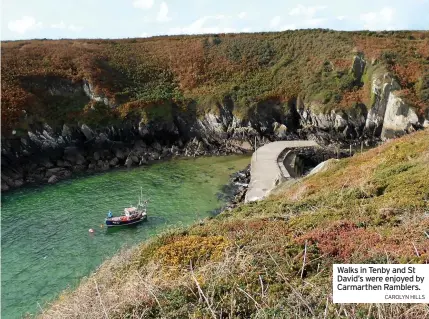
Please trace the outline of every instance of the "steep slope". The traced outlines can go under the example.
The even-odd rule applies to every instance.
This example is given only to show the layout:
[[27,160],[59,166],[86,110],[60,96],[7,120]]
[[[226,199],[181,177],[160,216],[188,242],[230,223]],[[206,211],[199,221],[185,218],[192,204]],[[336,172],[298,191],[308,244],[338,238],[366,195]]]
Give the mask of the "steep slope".
[[[107,121],[115,123],[134,116],[142,120],[149,105],[163,109],[165,101],[185,106],[194,101],[203,114],[217,103],[230,99],[238,116],[244,118],[257,111],[258,102],[274,100],[286,107],[292,105],[311,110],[316,114],[327,113],[332,110],[347,120],[342,110],[367,113],[362,108],[370,109],[376,102],[373,95],[379,90],[385,91],[385,104],[389,97],[387,91],[399,90],[398,94],[422,116],[428,106],[429,75],[428,62],[429,32],[338,32],[327,30],[301,30],[275,33],[212,35],[113,40],[46,40],[2,42],[2,135],[9,136],[14,129],[18,134],[37,129],[37,124],[46,122],[51,126],[80,122],[101,126]],[[383,88],[388,81],[390,88]]]
[[340,32],[328,30],[300,30],[277,33],[229,34],[111,40],[45,40],[2,42],[2,191],[27,183],[52,181],[82,171],[96,171],[124,165],[131,166],[182,152],[189,155],[246,151],[256,136],[259,145],[267,141],[300,138],[317,140],[324,145],[335,141],[351,143],[363,140],[384,139],[410,132],[429,125],[429,32]]
[[[261,202],[243,205],[230,212],[226,212],[199,225],[165,234],[133,249],[124,251],[105,263],[92,275],[83,281],[75,291],[66,292],[42,314],[41,318],[97,318],[102,317],[125,318],[257,318],[327,318],[344,316],[350,318],[427,318],[428,305],[387,304],[374,306],[361,304],[333,305],[331,297],[332,263],[429,263],[429,181],[429,131],[425,130],[386,143],[365,153],[332,163],[324,171],[305,178]],[[302,265],[306,246],[306,263]]]

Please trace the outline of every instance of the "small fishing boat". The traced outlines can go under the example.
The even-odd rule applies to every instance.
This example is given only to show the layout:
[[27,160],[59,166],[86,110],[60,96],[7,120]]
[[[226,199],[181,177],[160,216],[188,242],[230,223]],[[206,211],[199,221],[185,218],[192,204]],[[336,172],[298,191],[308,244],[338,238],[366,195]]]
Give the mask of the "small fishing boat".
[[137,207],[131,207],[125,208],[123,214],[120,216],[113,216],[109,210],[108,216],[105,220],[106,226],[109,227],[120,226],[124,226],[136,224],[143,221],[147,219],[147,200],[143,202],[142,189],[141,192],[138,203]]

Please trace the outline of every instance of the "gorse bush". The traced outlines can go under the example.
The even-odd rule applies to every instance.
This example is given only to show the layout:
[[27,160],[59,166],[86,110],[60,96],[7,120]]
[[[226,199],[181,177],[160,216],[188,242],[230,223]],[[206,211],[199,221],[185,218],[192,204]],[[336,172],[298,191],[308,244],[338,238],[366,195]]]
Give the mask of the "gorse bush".
[[171,266],[182,266],[197,265],[208,260],[219,260],[222,256],[223,251],[228,247],[228,241],[223,236],[214,236],[204,237],[191,235],[186,237],[175,240],[171,243],[163,246],[158,249],[156,256],[163,264]]

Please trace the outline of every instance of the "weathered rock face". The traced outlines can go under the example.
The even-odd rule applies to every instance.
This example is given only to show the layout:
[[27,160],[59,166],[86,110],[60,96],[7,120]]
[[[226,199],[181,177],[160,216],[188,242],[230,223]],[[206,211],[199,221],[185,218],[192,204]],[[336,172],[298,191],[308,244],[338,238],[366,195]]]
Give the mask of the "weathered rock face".
[[399,136],[423,127],[429,116],[429,114],[419,118],[413,108],[405,103],[399,96],[398,98],[396,91],[401,89],[399,85],[396,81],[389,73],[385,72],[373,76],[372,83],[372,104],[368,112],[365,125],[364,135],[380,137],[383,140]]
[[[307,129],[310,127],[310,132],[317,131],[317,140],[321,143],[326,143],[330,140],[339,140],[344,139],[348,140],[365,139],[386,139],[401,135],[422,127],[429,124],[429,114],[428,113],[419,118],[414,109],[406,104],[403,100],[399,98],[395,92],[401,88],[392,75],[384,71],[379,71],[372,76],[371,97],[371,103],[368,107],[363,104],[356,104],[355,106],[344,111],[332,111],[328,113],[314,113],[311,109],[321,108],[317,105],[311,105],[305,106],[301,103],[298,110],[301,117],[301,125]],[[366,63],[358,55],[353,62],[353,71],[356,77],[361,76]]]
[[387,73],[381,73],[381,74],[373,76],[372,81],[372,104],[369,109],[368,114],[365,125],[365,134],[372,136],[380,136],[383,126],[384,119],[387,105],[391,92],[400,89],[399,84]]
[[221,140],[228,138],[227,130],[231,123],[231,119],[230,116],[226,116],[221,114],[220,115],[216,115],[212,113],[206,113],[203,119],[197,121],[197,125],[199,129],[205,136],[212,137],[216,139]]
[[24,87],[37,96],[44,95],[75,98],[86,98],[87,102],[90,100],[103,103],[107,106],[113,107],[117,106],[115,102],[104,95],[95,93],[93,85],[89,82],[85,80],[76,82],[72,82],[71,80],[63,78],[50,76],[28,76],[21,79],[23,87]]
[[388,100],[385,113],[381,135],[382,139],[392,138],[413,131],[421,126],[419,119],[417,115],[413,109],[404,103],[402,99],[398,97],[393,93],[391,93]]
[[108,106],[112,107],[116,107],[116,103],[111,99],[102,94],[96,94],[93,87],[91,83],[85,80],[84,79],[82,86],[83,90],[88,97],[92,100],[97,102],[101,102]]
[[85,124],[82,124],[81,129],[82,132],[85,136],[87,140],[91,140],[94,136],[94,134],[92,130]]
[[363,131],[367,114],[367,110],[363,104],[358,104],[346,111],[332,111],[328,113],[314,113],[311,107],[299,110],[301,117],[301,125],[308,131],[307,135],[314,133],[316,133],[315,138],[322,144],[327,144],[331,140],[355,140],[362,136]]
[[82,85],[82,82],[72,82],[71,80],[55,76],[26,76],[21,78],[21,82],[23,87],[37,96],[44,95],[53,96],[68,97],[72,97],[76,98],[80,96],[85,96]]
[[286,125],[278,123],[279,122],[275,122],[273,123],[273,127],[274,135],[279,139],[284,139],[287,137],[288,131]]

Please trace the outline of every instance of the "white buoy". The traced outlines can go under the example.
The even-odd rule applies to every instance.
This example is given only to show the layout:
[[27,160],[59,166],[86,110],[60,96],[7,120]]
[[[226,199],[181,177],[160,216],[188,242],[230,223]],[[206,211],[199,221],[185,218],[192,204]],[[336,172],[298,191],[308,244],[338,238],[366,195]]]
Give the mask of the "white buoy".
[[89,230],[89,233],[94,233],[94,231],[91,227]]

